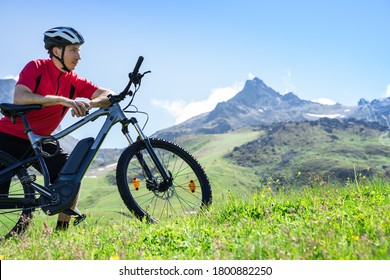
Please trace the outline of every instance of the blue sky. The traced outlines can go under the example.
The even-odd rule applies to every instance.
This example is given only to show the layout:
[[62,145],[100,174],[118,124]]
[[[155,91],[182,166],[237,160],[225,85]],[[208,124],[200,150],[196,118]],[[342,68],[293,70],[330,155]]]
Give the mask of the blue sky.
[[[230,98],[241,89],[246,80],[257,77],[282,94],[291,91],[303,99],[309,100],[328,99],[346,105],[356,105],[360,97],[369,100],[390,96],[390,0],[355,1],[351,0],[320,0],[316,1],[258,0],[221,1],[217,0],[179,1],[138,1],[77,1],[71,0],[59,2],[37,0],[33,1],[0,1],[0,22],[2,38],[0,45],[0,78],[15,77],[29,60],[48,56],[43,48],[42,33],[49,28],[62,25],[72,26],[81,32],[86,40],[81,51],[82,60],[75,71],[99,85],[117,92],[121,91],[127,82],[127,74],[132,68],[138,56],[142,55],[146,58],[142,69],[153,71],[145,79],[134,103],[140,110],[148,112],[151,117],[145,131],[150,134],[203,112],[212,110],[216,103]],[[105,146],[125,146],[127,141],[112,137]],[[74,119],[68,117],[64,124],[73,123]],[[139,116],[141,124],[145,118]]]

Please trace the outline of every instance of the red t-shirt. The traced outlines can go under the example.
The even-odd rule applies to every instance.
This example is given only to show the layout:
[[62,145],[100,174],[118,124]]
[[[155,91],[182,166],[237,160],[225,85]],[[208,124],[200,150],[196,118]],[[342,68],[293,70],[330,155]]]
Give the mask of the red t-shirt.
[[[20,73],[17,84],[23,85],[27,87],[34,93],[39,94],[44,96],[49,95],[54,95],[63,96],[72,99],[79,97],[90,99],[94,93],[99,87],[85,79],[80,77],[72,71],[64,73],[57,68],[51,59],[40,59],[29,62]],[[50,135],[59,125],[69,108],[61,105],[54,105],[52,106],[46,106],[41,109],[27,113],[27,119],[34,133],[40,135]],[[6,133],[22,138],[29,139],[25,133],[25,129],[20,118],[17,118],[15,125],[9,118],[3,117],[0,121],[0,131]]]

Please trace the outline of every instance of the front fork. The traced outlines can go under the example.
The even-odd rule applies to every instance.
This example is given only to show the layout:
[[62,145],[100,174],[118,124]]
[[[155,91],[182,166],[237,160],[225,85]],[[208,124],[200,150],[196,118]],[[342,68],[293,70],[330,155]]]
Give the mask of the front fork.
[[149,138],[145,136],[145,135],[140,127],[136,118],[132,117],[132,118],[122,121],[122,132],[129,141],[130,145],[134,143],[129,133],[128,129],[128,125],[132,124],[139,135],[137,140],[145,142],[144,143],[147,151],[153,162],[160,174],[164,181],[158,184],[155,178],[143,158],[143,156],[140,152],[136,155],[139,162],[149,181],[154,187],[151,188],[151,190],[155,190],[164,191],[169,188],[172,184],[172,175],[169,171],[167,172],[161,163],[156,154],[150,142]]

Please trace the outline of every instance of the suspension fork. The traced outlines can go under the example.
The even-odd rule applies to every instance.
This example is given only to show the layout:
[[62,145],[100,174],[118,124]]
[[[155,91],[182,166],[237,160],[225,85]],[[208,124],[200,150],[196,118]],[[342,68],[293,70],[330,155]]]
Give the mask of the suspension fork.
[[[129,123],[133,125],[139,136],[139,140],[143,141],[148,152],[153,162],[157,168],[163,179],[164,183],[170,184],[172,181],[171,174],[168,175],[165,169],[158,158],[150,142],[149,138],[146,137],[140,127],[136,118],[132,117],[132,118],[122,121],[122,131],[128,140],[130,144],[134,143],[129,134],[128,127]],[[138,153],[136,156],[146,174],[149,179],[153,179],[153,175],[149,168],[145,162],[141,153]]]

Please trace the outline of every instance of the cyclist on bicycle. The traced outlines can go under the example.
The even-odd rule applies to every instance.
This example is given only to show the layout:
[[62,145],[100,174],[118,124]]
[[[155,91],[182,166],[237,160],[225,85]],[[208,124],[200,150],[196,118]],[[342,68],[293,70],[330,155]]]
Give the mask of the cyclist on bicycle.
[[[14,93],[14,104],[39,104],[43,106],[42,110],[32,111],[26,115],[33,132],[40,135],[50,135],[58,126],[70,107],[72,116],[82,117],[86,115],[89,109],[96,107],[105,107],[111,104],[107,97],[111,92],[96,85],[84,78],[80,77],[73,71],[80,59],[80,46],[85,42],[81,34],[71,27],[56,27],[45,31],[44,36],[44,44],[51,58],[30,61],[21,72]],[[18,159],[24,158],[33,152],[22,122],[19,117],[14,124],[10,119],[3,117],[0,121],[0,150],[4,151]],[[61,149],[59,153],[53,157],[45,159],[50,175],[50,183],[54,182],[67,159],[69,155]],[[59,213],[56,229],[67,229],[71,217],[63,213]],[[43,145],[43,150],[52,155],[57,148],[55,143],[47,143]],[[8,186],[2,184],[0,188],[0,192],[7,191]],[[72,208],[76,207],[77,197]],[[80,101],[75,98],[86,98]]]

